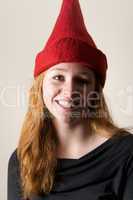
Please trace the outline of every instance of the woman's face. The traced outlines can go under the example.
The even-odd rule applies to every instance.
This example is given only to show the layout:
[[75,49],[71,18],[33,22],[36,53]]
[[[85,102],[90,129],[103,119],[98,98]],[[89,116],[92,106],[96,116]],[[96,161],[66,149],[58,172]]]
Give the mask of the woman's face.
[[88,107],[90,94],[95,90],[95,76],[93,71],[86,66],[82,64],[78,63],[61,63],[56,65],[55,65],[47,70],[44,75],[43,84],[43,97],[44,103],[49,111],[50,111],[55,118],[63,122],[63,121],[67,121],[67,122],[73,119],[79,118],[80,115],[81,117],[81,113],[84,109],[84,108]]

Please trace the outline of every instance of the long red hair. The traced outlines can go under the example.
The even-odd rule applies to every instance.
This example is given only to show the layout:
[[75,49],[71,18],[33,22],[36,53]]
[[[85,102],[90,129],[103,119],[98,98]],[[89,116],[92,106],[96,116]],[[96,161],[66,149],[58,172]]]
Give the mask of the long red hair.
[[[25,199],[30,198],[30,196],[34,194],[39,195],[44,193],[47,194],[52,190],[54,183],[56,173],[57,165],[56,151],[57,147],[57,140],[54,127],[53,128],[51,117],[43,101],[42,88],[43,83],[44,73],[41,73],[34,81],[32,86],[29,92],[29,101],[28,110],[25,117],[21,131],[21,133],[17,149],[17,154],[20,164],[20,173],[23,196]],[[88,124],[93,132],[98,131],[100,134],[102,131],[107,133],[107,137],[115,135],[124,134],[126,133],[126,129],[118,127],[113,121],[109,112],[99,80],[97,77],[96,82],[96,89],[100,94],[100,99],[98,108],[95,111],[96,115],[90,119]],[[96,117],[98,114],[100,117]],[[103,115],[101,118],[101,113]]]

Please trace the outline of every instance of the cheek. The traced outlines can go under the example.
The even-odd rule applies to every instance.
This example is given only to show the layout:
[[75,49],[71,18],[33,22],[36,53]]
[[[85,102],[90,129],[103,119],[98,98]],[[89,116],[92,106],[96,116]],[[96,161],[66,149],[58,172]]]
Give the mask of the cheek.
[[95,81],[93,79],[92,83],[88,86],[88,91],[92,91],[91,92],[93,91],[94,93],[95,89]]
[[94,92],[95,90],[95,84],[93,83],[86,85],[83,87],[83,91],[84,95],[88,95],[90,92]]
[[88,102],[91,97],[92,97],[95,92],[95,84],[91,84],[85,87],[84,88],[82,92],[82,99],[84,102]]
[[44,82],[43,85],[43,97],[44,103],[47,101],[49,101],[54,97],[57,92],[57,88],[55,88],[55,86],[49,82]]

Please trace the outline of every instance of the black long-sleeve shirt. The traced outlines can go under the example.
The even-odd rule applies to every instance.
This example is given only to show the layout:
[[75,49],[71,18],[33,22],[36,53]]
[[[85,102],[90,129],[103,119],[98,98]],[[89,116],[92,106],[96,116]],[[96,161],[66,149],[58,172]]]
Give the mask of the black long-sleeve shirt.
[[[33,196],[30,200],[133,200],[133,136],[130,132],[127,136],[112,137],[100,145],[90,152],[78,159],[64,158],[58,158],[59,167],[57,171],[57,177],[60,177],[62,179],[57,179],[53,188],[51,192],[47,195],[37,196]],[[19,163],[17,158],[16,149],[10,157],[8,167],[8,200],[22,200],[21,191],[20,176],[19,167]]]

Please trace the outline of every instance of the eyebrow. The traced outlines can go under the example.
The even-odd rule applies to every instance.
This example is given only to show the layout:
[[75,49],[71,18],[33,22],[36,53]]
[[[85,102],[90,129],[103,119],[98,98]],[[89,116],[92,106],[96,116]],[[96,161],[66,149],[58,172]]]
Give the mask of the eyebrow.
[[[67,69],[60,68],[57,68],[53,69],[53,71],[67,71]],[[91,74],[87,71],[83,71],[85,72],[80,72],[79,74],[89,75]]]

